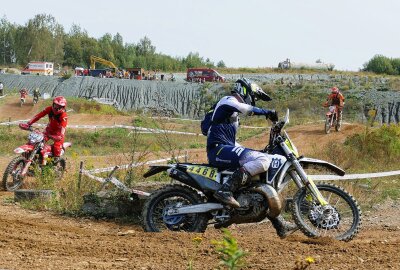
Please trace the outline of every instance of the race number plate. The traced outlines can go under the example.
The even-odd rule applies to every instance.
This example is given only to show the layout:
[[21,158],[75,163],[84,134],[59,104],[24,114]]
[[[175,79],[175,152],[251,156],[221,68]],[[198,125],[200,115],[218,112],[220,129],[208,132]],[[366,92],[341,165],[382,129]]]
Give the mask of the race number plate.
[[218,170],[215,168],[208,167],[202,166],[189,166],[187,170],[190,173],[196,174],[213,180],[216,181],[217,177]]

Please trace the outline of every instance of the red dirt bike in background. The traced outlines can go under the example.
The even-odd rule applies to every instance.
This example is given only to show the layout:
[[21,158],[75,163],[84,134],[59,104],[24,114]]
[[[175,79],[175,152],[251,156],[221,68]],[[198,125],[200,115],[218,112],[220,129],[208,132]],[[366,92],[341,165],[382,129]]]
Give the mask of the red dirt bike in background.
[[25,103],[27,95],[28,95],[28,92],[26,91],[20,91],[20,106],[23,107],[21,106]]
[[[337,131],[340,131],[341,127],[341,122],[339,118],[339,114],[338,107],[335,105],[331,105],[333,106],[329,106],[329,110],[326,114],[325,123],[325,133],[328,134],[330,133],[331,128],[335,127],[336,132]],[[324,107],[328,107],[328,105],[324,103]]]
[[[64,173],[66,165],[66,161],[63,157],[57,158],[53,158],[52,150],[52,146],[46,144],[47,140],[52,138],[44,133],[37,129],[34,130],[30,125],[20,123],[20,128],[24,130],[29,130],[28,141],[27,143],[15,149],[14,152],[19,155],[11,160],[4,173],[2,181],[2,186],[4,190],[11,191],[15,191],[21,187],[26,177],[34,177],[37,173],[41,173],[46,165],[53,170],[55,179],[57,180],[61,179]],[[65,149],[71,146],[71,142],[64,142],[62,154],[65,152]]]

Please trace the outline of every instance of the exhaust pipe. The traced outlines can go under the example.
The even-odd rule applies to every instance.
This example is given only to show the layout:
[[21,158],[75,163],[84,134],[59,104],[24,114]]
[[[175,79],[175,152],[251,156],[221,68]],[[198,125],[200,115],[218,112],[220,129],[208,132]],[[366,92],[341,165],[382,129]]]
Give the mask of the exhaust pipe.
[[262,184],[251,189],[262,194],[266,197],[268,204],[269,208],[267,214],[269,217],[274,218],[280,215],[282,208],[282,204],[278,194],[275,189],[271,186],[266,184]]

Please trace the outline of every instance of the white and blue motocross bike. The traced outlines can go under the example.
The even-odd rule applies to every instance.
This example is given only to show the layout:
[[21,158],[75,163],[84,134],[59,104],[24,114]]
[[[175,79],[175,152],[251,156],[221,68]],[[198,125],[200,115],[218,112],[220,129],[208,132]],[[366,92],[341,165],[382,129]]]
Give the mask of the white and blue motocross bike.
[[298,151],[283,128],[289,123],[289,111],[288,109],[285,118],[272,124],[268,146],[262,151],[275,155],[267,172],[252,177],[252,181],[248,185],[240,187],[233,195],[242,207],[232,208],[216,200],[213,195],[230,176],[236,168],[225,170],[205,164],[180,163],[164,165],[154,165],[143,176],[148,177],[164,171],[172,178],[183,184],[170,184],[152,193],[146,202],[143,209],[143,225],[145,231],[158,232],[165,230],[195,232],[204,232],[209,224],[213,224],[217,228],[226,227],[232,224],[260,222],[267,217],[276,217],[282,213],[283,205],[280,194],[290,186],[294,186],[296,190],[290,204],[289,212],[291,212],[294,221],[301,231],[308,237],[330,237],[340,240],[349,241],[355,237],[359,231],[361,224],[361,210],[355,199],[342,188],[331,184],[315,184],[306,173],[305,168],[311,165],[325,168],[342,177],[346,173],[334,164],[321,160],[299,156]]

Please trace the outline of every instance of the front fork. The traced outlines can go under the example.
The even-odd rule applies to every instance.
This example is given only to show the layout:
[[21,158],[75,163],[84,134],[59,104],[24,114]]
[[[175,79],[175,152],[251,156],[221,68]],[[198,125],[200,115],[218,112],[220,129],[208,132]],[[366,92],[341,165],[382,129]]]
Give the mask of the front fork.
[[293,171],[289,172],[289,173],[296,184],[300,189],[304,186],[311,192],[311,196],[319,202],[321,206],[328,205],[328,203],[318,189],[313,180],[309,177],[307,175],[300,163],[284,142],[281,142],[280,145],[287,155],[289,161],[291,161],[294,167],[297,174]]
[[32,163],[37,151],[37,147],[38,147],[37,145],[29,155],[27,159],[27,161],[21,173],[21,176],[24,177],[25,177],[27,173],[29,168]]

